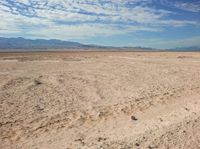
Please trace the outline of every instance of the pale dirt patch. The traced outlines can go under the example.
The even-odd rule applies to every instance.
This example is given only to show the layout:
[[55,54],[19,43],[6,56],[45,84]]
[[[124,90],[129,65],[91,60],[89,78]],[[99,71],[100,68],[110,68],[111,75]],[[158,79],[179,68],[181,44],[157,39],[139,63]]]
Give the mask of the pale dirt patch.
[[145,148],[149,149],[158,148],[176,148],[185,149],[192,148],[196,149],[200,148],[200,63],[200,53],[134,52],[37,52],[32,53],[0,53],[0,148],[10,149],[23,148],[28,149],[32,148],[53,149],[76,149],[80,148],[87,149],[94,149],[98,148],[113,149]]

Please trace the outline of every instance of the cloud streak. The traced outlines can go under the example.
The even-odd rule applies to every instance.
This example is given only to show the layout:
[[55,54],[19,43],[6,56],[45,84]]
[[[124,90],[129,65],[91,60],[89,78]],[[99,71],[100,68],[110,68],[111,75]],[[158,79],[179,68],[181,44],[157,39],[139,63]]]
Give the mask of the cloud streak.
[[180,0],[174,0],[173,2],[168,0],[160,0],[161,4],[175,7],[176,8],[182,10],[196,13],[200,12],[200,2],[198,1],[195,2],[191,1],[185,2],[184,0],[184,2]]
[[175,7],[176,7],[183,10],[188,11],[195,12],[197,12],[195,13],[200,12],[200,2],[191,3],[187,2],[188,3],[183,2],[185,3],[181,2],[177,2],[175,3]]
[[[23,34],[28,36],[39,37],[63,39],[74,39],[87,38],[101,35],[106,36],[116,35],[142,31],[156,32],[161,31],[167,26],[176,27],[195,25],[199,23],[197,21],[185,20],[169,19],[170,14],[171,15],[175,13],[168,10],[152,8],[153,0],[80,0],[17,0],[2,0],[0,3],[0,15],[1,19],[0,26],[1,27],[0,34],[7,34],[10,36],[18,36]],[[176,7],[185,7],[185,5],[181,5],[177,3]]]

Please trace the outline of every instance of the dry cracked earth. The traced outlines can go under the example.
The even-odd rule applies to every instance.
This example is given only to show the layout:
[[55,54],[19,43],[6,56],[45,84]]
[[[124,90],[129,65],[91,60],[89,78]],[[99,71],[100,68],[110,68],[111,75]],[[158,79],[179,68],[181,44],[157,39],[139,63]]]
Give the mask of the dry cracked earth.
[[103,149],[200,149],[200,53],[150,52],[28,52],[26,53],[0,53],[0,148],[5,149]]

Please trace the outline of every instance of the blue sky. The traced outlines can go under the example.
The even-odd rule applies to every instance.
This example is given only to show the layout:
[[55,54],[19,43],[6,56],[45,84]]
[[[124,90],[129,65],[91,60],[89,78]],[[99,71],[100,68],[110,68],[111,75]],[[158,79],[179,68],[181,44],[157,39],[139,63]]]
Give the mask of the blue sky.
[[0,0],[0,37],[21,37],[34,39],[38,38],[49,39],[58,39],[76,41],[83,43],[116,46],[138,46],[158,48],[170,48],[186,46],[200,46],[200,0]]

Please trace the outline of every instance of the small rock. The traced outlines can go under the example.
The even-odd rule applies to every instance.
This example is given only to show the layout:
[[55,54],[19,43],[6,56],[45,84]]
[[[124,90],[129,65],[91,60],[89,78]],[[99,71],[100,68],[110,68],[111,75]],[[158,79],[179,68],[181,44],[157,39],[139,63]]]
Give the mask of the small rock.
[[183,108],[187,111],[188,111],[191,110],[186,107]]
[[135,116],[131,116],[131,119],[135,121],[138,120]]
[[139,143],[135,143],[135,146],[140,146],[140,144]]
[[79,138],[79,139],[74,140],[80,142],[84,147],[85,143],[83,138]]
[[36,106],[35,106],[38,112],[39,111],[43,111],[45,109],[43,108],[38,105]]
[[38,80],[34,80],[35,85],[41,85],[42,83],[42,82]]
[[106,138],[99,137],[98,140],[98,142],[103,141],[107,140],[106,139]]
[[149,146],[148,147],[149,149],[158,148],[158,146],[153,146],[155,147]]

